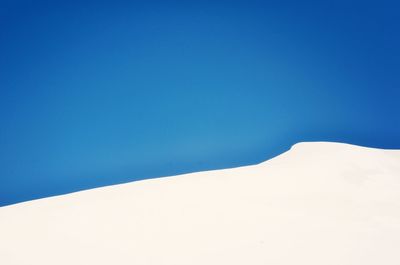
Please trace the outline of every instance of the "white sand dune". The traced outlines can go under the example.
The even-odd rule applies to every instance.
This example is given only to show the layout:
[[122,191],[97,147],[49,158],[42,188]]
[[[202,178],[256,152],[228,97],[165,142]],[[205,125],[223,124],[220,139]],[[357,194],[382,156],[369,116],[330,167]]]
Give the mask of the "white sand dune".
[[400,150],[382,150],[335,143],[316,142],[297,144],[289,151],[271,160],[257,165],[231,169],[202,172],[158,179],[147,180],[101,188],[28,202],[0,208],[0,264],[9,265],[126,265],[242,265],[246,264],[257,265],[400,265]]

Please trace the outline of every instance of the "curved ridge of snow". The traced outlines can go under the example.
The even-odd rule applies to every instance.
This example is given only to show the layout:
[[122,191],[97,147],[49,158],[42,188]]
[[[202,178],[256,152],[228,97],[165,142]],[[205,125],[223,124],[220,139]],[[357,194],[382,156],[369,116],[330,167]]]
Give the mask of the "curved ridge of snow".
[[324,264],[341,265],[400,264],[400,150],[383,150],[338,143],[313,142],[296,144],[288,152],[257,165],[221,170],[200,172],[171,177],[159,178],[100,188],[17,204],[0,208],[0,264],[15,265],[80,265],[97,264],[179,265],[230,264],[316,265]]

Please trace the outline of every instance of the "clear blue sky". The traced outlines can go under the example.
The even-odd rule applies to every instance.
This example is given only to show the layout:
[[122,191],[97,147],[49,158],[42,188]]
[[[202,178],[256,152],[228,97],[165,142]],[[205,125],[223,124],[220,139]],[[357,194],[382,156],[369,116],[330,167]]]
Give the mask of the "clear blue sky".
[[217,1],[84,1],[1,0],[0,5],[0,205],[110,184],[179,173],[252,164],[268,159],[286,150],[294,143],[300,141],[337,141],[384,148],[400,148],[400,5],[398,1]]

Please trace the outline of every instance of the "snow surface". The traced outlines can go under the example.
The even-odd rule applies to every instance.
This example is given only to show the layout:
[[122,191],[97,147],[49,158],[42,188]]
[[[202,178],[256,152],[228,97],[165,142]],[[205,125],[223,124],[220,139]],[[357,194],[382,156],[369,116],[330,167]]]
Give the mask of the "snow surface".
[[229,169],[195,173],[112,186],[17,204],[0,208],[0,265],[100,265],[104,264],[131,265],[262,265],[366,265],[373,264],[400,265],[400,150],[382,150],[336,143],[314,142],[296,144],[288,152],[258,165]]

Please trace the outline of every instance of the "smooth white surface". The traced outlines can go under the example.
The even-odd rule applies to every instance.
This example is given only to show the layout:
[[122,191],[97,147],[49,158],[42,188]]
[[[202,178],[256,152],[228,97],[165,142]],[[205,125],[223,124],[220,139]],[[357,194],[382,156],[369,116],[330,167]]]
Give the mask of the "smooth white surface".
[[232,169],[196,173],[111,186],[23,203],[0,208],[0,264],[9,265],[109,265],[113,264],[120,265],[245,265],[367,265],[371,264],[400,265],[400,151],[374,149],[335,143],[316,142],[297,144],[289,151],[273,159],[258,165]]

